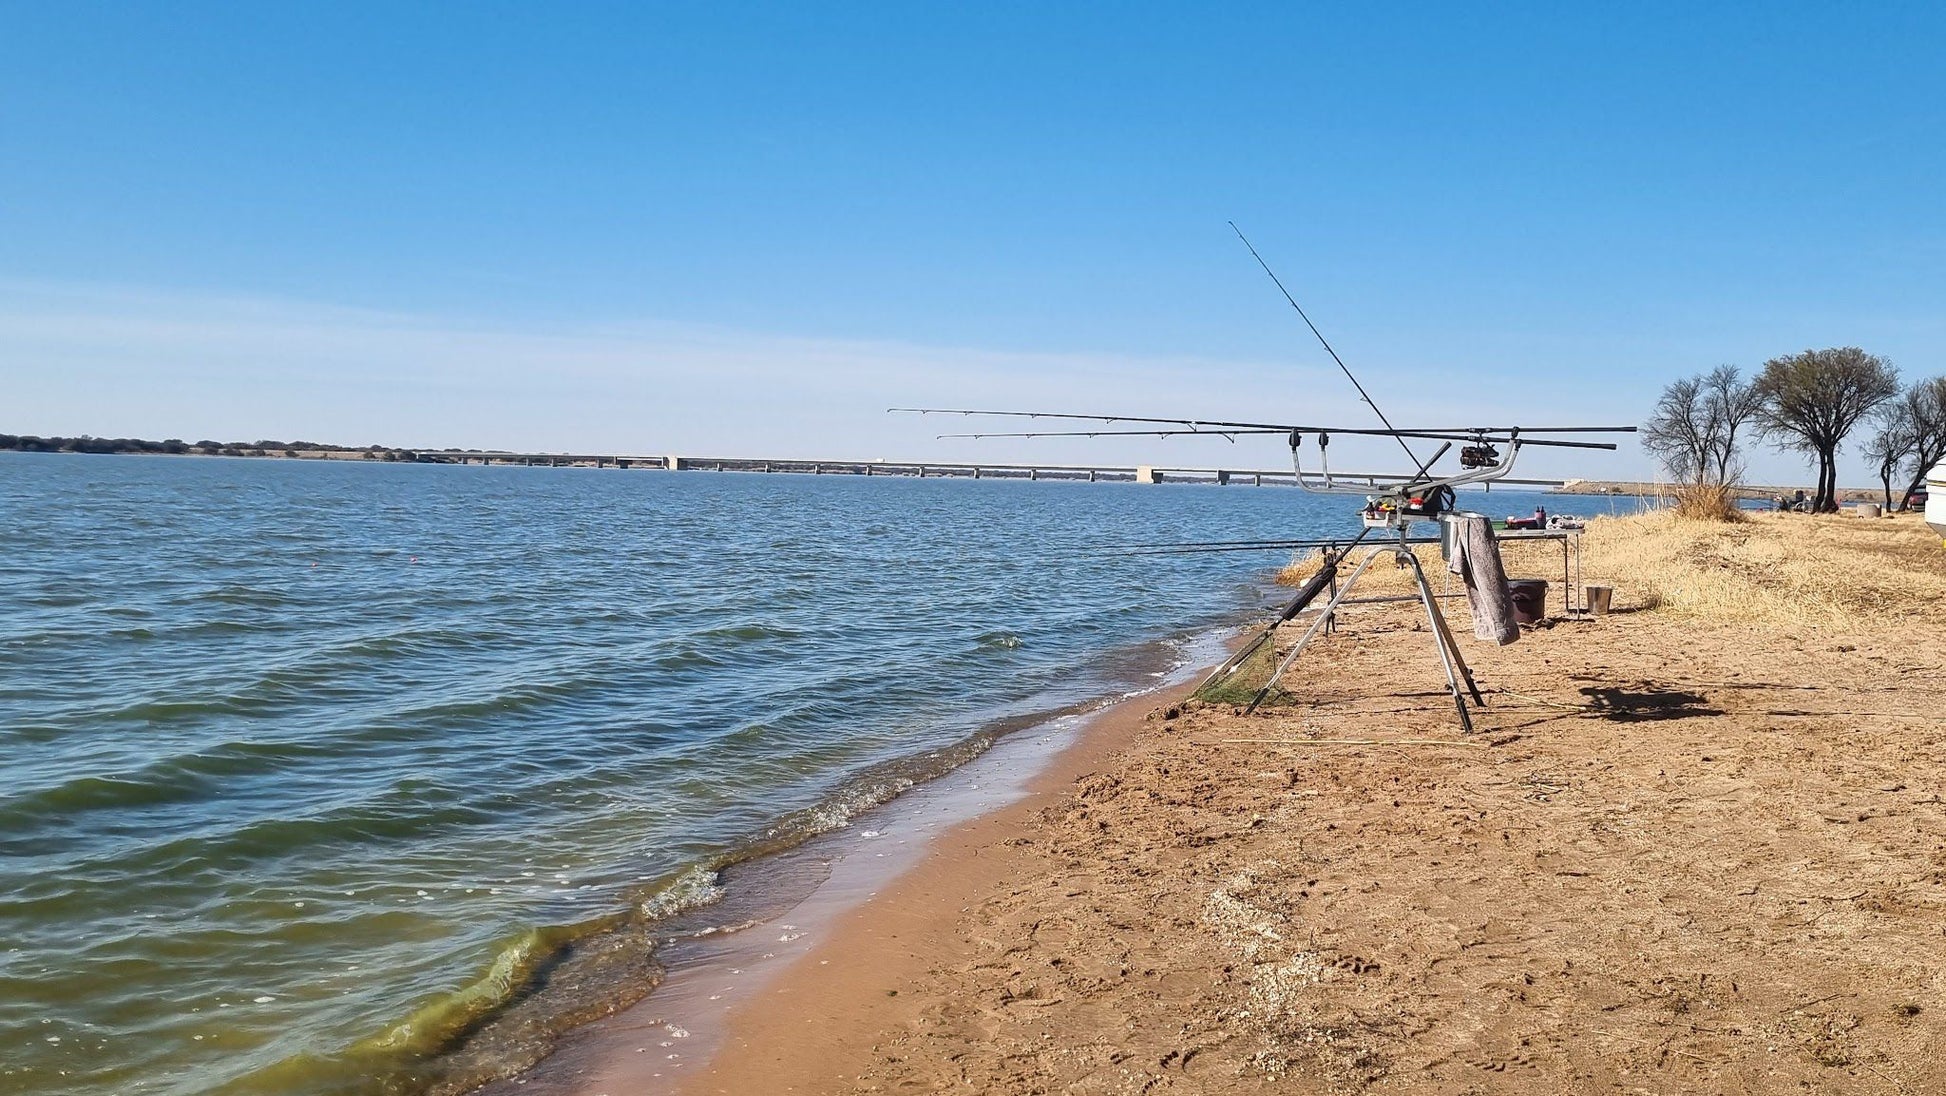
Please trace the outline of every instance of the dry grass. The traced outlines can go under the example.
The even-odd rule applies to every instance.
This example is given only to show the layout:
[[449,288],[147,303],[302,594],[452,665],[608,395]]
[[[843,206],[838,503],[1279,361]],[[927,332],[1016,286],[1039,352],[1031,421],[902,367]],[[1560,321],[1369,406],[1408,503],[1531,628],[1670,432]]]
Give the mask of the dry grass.
[[[1751,513],[1738,523],[1691,520],[1666,509],[1637,515],[1592,520],[1582,540],[1583,581],[1614,587],[1614,606],[1621,611],[1659,609],[1715,620],[1814,627],[1858,624],[1872,617],[1924,617],[1946,605],[1946,549],[1924,523],[1911,516],[1877,520],[1841,515]],[[1503,555],[1509,575],[1560,578],[1559,545],[1543,542],[1503,544]],[[1361,595],[1410,592],[1410,574],[1380,559],[1360,582]],[[1437,586],[1456,589],[1433,545],[1416,549]],[[1279,583],[1298,584],[1318,569],[1316,556],[1290,563],[1278,576]]]
[[1739,523],[1747,520],[1748,515],[1739,507],[1737,490],[1731,485],[1703,483],[1677,485],[1673,492],[1674,510],[1677,516],[1691,520]]
[[1871,520],[1848,515],[1752,514],[1747,522],[1731,524],[1686,520],[1669,511],[1592,522],[1583,541],[1584,570],[1592,582],[1602,576],[1634,602],[1713,619],[1816,626],[1856,623],[1873,616],[1916,617],[1936,613],[1946,598],[1946,550],[1924,523],[1913,520]]
[[[1359,583],[1359,593],[1391,594],[1409,592],[1415,589],[1410,570],[1398,567],[1391,559],[1381,558],[1373,563]],[[1322,561],[1322,553],[1310,552],[1293,560],[1278,573],[1276,580],[1281,585],[1299,586],[1317,573]],[[1441,559],[1436,545],[1423,545],[1413,548],[1429,578],[1439,585],[1441,575],[1446,574],[1446,563]],[[1341,580],[1349,575],[1366,549],[1361,545],[1340,569]]]

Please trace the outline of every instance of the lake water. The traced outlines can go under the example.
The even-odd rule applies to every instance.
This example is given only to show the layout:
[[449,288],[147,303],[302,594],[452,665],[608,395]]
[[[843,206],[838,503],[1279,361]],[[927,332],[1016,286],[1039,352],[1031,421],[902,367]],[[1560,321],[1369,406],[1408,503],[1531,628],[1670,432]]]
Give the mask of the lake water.
[[[0,1093],[412,1093],[465,1080],[444,1048],[541,982],[552,998],[519,1019],[540,1029],[570,1023],[653,982],[652,929],[671,915],[707,920],[726,864],[824,831],[977,751],[993,735],[1153,681],[1189,643],[1269,602],[1263,581],[1285,554],[1130,556],[1088,551],[1090,545],[1338,534],[1354,528],[1352,502],[1272,488],[598,471],[116,456],[0,454],[0,946]],[[1531,510],[1536,495],[1495,492],[1492,512]]]

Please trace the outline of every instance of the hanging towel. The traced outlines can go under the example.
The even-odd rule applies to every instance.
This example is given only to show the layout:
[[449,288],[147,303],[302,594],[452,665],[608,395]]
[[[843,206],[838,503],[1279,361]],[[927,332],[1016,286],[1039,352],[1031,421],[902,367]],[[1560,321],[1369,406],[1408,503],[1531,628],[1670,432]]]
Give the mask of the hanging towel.
[[1515,643],[1520,634],[1496,537],[1489,519],[1480,514],[1454,513],[1444,519],[1455,525],[1449,570],[1463,578],[1476,638],[1504,645]]

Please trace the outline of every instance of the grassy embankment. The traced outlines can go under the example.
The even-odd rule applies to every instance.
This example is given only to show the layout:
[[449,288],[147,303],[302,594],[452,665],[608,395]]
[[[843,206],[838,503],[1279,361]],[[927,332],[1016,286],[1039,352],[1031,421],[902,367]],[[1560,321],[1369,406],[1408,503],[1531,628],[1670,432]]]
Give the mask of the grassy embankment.
[[[1818,628],[1856,626],[1875,617],[1911,618],[1937,612],[1946,602],[1946,548],[1916,514],[1871,520],[1848,515],[1753,513],[1738,522],[1693,521],[1665,510],[1590,521],[1581,543],[1583,581],[1613,587],[1616,612],[1655,611],[1712,620]],[[1550,606],[1559,607],[1560,553],[1558,544],[1508,542],[1501,546],[1509,575],[1550,579]],[[1267,647],[1226,683],[1201,697],[1218,704],[1246,702],[1271,670]],[[1411,593],[1410,573],[1379,560],[1361,578],[1358,593],[1365,596]],[[1458,579],[1449,575],[1435,545],[1416,549],[1429,576],[1446,591],[1458,591]],[[1296,587],[1316,572],[1320,558],[1312,553],[1283,567],[1277,581]],[[1444,604],[1457,632],[1466,633],[1465,609],[1450,601]]]
[[[1870,615],[1915,616],[1937,611],[1946,595],[1946,548],[1916,514],[1871,520],[1853,516],[1752,513],[1745,522],[1726,523],[1686,520],[1666,510],[1590,521],[1581,543],[1584,578],[1589,582],[1613,586],[1618,610],[1663,609],[1696,616],[1756,623],[1808,625],[1851,623]],[[1559,548],[1554,543],[1509,543],[1501,546],[1509,575],[1559,578]],[[1361,591],[1405,592],[1410,589],[1409,574],[1379,563],[1361,581]],[[1313,556],[1291,562],[1278,576],[1279,583],[1299,584],[1318,568]],[[1434,545],[1418,549],[1430,576],[1446,573]]]

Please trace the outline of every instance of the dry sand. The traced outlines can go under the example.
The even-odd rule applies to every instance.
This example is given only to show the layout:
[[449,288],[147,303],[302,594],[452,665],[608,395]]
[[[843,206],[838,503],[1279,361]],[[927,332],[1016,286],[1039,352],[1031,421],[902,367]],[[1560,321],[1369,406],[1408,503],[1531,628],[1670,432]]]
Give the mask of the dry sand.
[[[840,922],[829,939],[733,1018],[725,1048],[687,1092],[1231,1093],[1946,1092],[1946,798],[1946,652],[1935,598],[1871,618],[1812,625],[1626,609],[1666,599],[1627,574],[1614,574],[1623,613],[1533,630],[1507,649],[1461,639],[1492,705],[1462,738],[1437,679],[1424,621],[1399,608],[1362,608],[1310,655],[1292,701],[1245,718],[1229,707],[1171,703],[1106,723],[1070,770],[1036,798],[950,834],[919,867]],[[627,1078],[609,1076],[602,1092],[629,1092]],[[1729,566],[1724,581],[1766,580]]]

